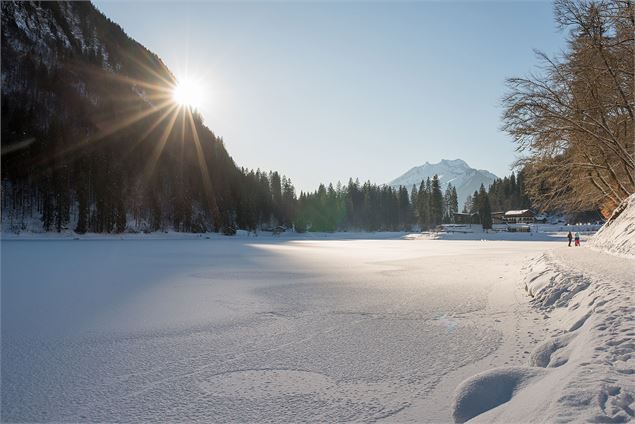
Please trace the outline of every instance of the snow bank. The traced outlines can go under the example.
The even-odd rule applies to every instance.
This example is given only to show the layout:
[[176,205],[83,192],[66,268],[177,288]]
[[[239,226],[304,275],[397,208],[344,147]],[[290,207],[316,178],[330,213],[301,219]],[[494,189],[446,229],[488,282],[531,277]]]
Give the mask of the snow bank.
[[535,300],[542,308],[551,309],[557,307],[566,306],[567,302],[579,292],[587,288],[590,283],[588,278],[580,272],[562,266],[550,260],[548,254],[544,254],[531,262],[526,269],[525,289]]
[[635,262],[631,259],[607,255],[585,248],[562,248],[533,259],[525,269],[525,287],[532,297],[531,304],[543,314],[541,326],[555,328],[549,337],[534,348],[525,367],[512,367],[496,368],[468,379],[456,389],[452,415],[455,422],[569,422],[628,422],[634,419],[635,381],[635,309],[632,297],[635,274]]
[[590,247],[613,254],[623,255],[635,257],[635,193],[620,204],[606,224],[602,227],[590,241]]

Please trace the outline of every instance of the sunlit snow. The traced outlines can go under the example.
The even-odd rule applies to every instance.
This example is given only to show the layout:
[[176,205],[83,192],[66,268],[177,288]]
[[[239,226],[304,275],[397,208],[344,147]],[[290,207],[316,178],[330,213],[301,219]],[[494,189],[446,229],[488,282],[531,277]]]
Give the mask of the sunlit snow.
[[502,357],[511,364],[518,364],[528,357],[521,346],[539,340],[540,329],[532,336],[513,332],[512,324],[521,315],[529,322],[533,314],[519,292],[519,269],[524,258],[554,244],[547,242],[517,242],[370,240],[275,241],[242,238],[215,240],[132,240],[4,241],[2,247],[2,412],[4,420],[109,421],[169,420],[190,421],[316,421],[371,420],[387,417],[417,421],[424,406],[427,419],[448,420],[453,380],[443,383],[444,377],[463,366],[479,362],[483,370]]

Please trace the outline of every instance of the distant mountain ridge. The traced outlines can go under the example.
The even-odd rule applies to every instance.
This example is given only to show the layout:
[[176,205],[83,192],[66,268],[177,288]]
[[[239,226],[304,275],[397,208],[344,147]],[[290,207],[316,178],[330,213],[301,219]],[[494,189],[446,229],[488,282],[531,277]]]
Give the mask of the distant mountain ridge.
[[432,164],[428,162],[420,166],[413,167],[405,173],[388,183],[391,187],[405,186],[410,190],[414,184],[418,188],[422,181],[429,177],[431,178],[436,174],[439,178],[443,191],[450,182],[457,190],[459,209],[462,209],[464,203],[468,195],[479,189],[482,183],[487,189],[498,177],[487,170],[476,169],[472,168],[464,161],[460,159],[451,160],[443,159],[440,162]]

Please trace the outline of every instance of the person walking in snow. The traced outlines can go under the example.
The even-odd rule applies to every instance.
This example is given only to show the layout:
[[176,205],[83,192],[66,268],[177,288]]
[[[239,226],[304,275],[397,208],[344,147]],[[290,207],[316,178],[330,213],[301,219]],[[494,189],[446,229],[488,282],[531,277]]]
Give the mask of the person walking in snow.
[[573,236],[571,232],[572,231],[569,231],[567,236],[568,240],[568,246],[570,247],[572,242]]
[[577,231],[575,234],[575,247],[580,246],[580,235]]

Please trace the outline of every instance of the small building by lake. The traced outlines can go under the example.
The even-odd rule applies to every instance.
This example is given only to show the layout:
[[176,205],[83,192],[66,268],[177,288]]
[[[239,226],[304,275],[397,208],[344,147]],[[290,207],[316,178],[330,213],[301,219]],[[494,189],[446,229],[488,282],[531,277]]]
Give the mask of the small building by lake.
[[528,209],[521,210],[512,210],[505,212],[502,218],[504,223],[511,224],[530,224],[535,222],[535,213]]

